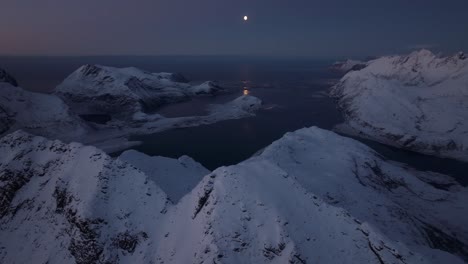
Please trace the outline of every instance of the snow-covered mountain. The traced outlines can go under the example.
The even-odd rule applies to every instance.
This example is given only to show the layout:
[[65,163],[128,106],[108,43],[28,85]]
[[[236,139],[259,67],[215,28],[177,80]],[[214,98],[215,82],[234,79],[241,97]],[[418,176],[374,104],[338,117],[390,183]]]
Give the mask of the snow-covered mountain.
[[193,161],[185,162],[186,158],[177,160],[143,157],[142,160],[151,159],[152,164],[132,162],[155,175],[149,176],[123,160],[138,159],[138,153],[130,152],[117,159],[113,159],[94,147],[51,141],[19,131],[0,139],[0,256],[0,263],[29,263],[33,258],[36,263],[314,263],[459,263],[468,257],[467,212],[467,190],[453,182],[448,176],[418,171],[386,160],[361,143],[318,128],[308,128],[287,134],[254,157],[235,166],[222,167],[207,175],[187,194],[176,203],[169,201],[165,193],[158,185],[164,185],[167,193],[173,192],[174,184],[162,184],[166,177],[180,177],[180,181],[189,177],[185,167],[197,167]]
[[147,176],[130,165],[119,160],[114,160],[101,151],[93,147],[85,147],[77,143],[67,144],[29,135],[20,131],[0,139],[0,227],[0,263],[150,263],[153,258],[150,248],[158,244],[155,238],[161,230],[157,228],[162,219],[168,203],[166,196]]
[[18,83],[16,79],[3,69],[0,68],[0,83],[8,83],[16,87],[17,85],[18,87]]
[[71,74],[56,88],[55,93],[64,99],[77,114],[84,115],[104,114],[121,119],[127,119],[133,116],[134,113],[143,112],[148,109],[155,108],[164,104],[186,100],[192,96],[202,94],[213,94],[223,89],[214,82],[209,81],[199,85],[190,85],[182,75],[169,73],[151,73],[133,67],[125,68],[118,68],[95,65],[84,65]]
[[[58,95],[50,94],[34,93],[12,85],[9,77],[3,79],[9,82],[0,80],[0,136],[21,129],[30,133],[54,139],[59,139],[67,142],[74,141],[98,146],[103,149],[110,152],[122,150],[140,143],[127,141],[130,135],[155,133],[174,128],[189,127],[210,124],[224,120],[241,118],[253,116],[262,104],[261,100],[252,96],[241,96],[229,102],[218,105],[211,105],[207,115],[203,116],[189,116],[173,118],[167,118],[158,114],[148,114],[142,111],[140,102],[135,101],[135,109],[131,110],[119,107],[118,103],[126,100],[124,88],[117,86],[102,86],[107,89],[122,96],[115,105],[109,105],[116,111],[113,117],[118,116],[126,118],[109,120],[106,124],[98,124],[85,121],[79,115],[86,113],[98,114],[103,112],[94,112],[95,107],[105,106],[108,102],[99,101],[103,98],[99,96],[93,97],[90,93],[79,106],[69,101],[74,107],[70,107]],[[185,92],[189,91],[192,95],[197,94],[212,93],[219,89],[215,83],[209,82],[195,86],[183,83],[183,76],[176,74],[168,74],[164,73],[157,75],[161,77],[158,82],[176,85]],[[76,93],[87,94],[90,90],[95,91],[97,86],[86,86],[92,84],[86,83],[76,87]],[[115,71],[130,71],[134,68],[128,68]],[[162,90],[175,89],[165,85]],[[149,74],[157,79],[156,74]],[[135,69],[135,75],[140,71]],[[10,76],[6,72],[4,76]]]
[[369,62],[368,66],[358,71],[349,72],[331,90],[331,95],[337,97],[339,105],[343,110],[346,120],[344,125],[337,127],[340,131],[355,134],[373,139],[380,142],[428,154],[468,161],[468,60],[463,53],[448,57],[439,57],[427,50],[421,50],[405,56],[397,56],[383,57]]
[[359,70],[366,67],[367,66],[367,62],[357,60],[353,60],[347,59],[349,60],[335,62],[334,64],[330,66],[330,68],[331,70],[345,73],[350,71]]
[[80,118],[72,113],[67,105],[57,96],[32,92],[23,89],[6,82],[0,82],[0,135],[2,135],[20,129],[28,131],[37,135],[41,135],[55,138],[68,139],[75,138],[87,132],[88,128]]

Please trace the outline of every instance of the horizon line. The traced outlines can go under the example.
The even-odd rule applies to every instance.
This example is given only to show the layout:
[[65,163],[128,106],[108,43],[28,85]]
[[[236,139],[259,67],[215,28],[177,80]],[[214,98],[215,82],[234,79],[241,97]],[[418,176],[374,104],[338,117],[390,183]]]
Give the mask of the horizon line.
[[316,55],[308,54],[304,55],[290,54],[0,54],[0,58],[4,58],[39,57],[48,57],[52,58],[69,57],[248,57],[271,58],[354,58],[370,56],[376,56],[374,55]]

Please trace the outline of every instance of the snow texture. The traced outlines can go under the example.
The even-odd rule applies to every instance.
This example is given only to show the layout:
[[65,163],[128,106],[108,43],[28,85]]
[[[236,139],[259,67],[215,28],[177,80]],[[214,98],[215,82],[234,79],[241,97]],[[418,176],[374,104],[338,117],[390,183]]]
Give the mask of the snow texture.
[[349,72],[331,89],[331,95],[336,97],[346,119],[346,123],[336,128],[342,132],[354,134],[394,146],[428,154],[468,161],[468,61],[463,53],[447,57],[439,57],[427,50],[420,50],[405,56],[397,56],[383,57],[369,62],[367,67],[358,71]]
[[185,195],[191,191],[201,180],[206,175],[210,173],[210,171],[191,158],[185,155],[177,159],[173,159],[159,156],[149,156],[134,150],[127,150],[120,155],[118,159],[128,162],[145,173],[150,178],[166,193],[171,201],[177,202]]
[[[19,131],[0,139],[0,263],[29,263],[32,258],[37,263],[333,263],[461,263],[468,258],[467,211],[467,190],[443,175],[418,171],[386,160],[366,146],[354,140],[314,127],[289,133],[266,148],[256,156],[237,165],[219,168],[206,176],[187,194],[177,202],[170,202],[164,192],[172,193],[180,187],[166,177],[180,177],[180,181],[192,177],[198,177],[202,169],[190,159],[188,168],[194,168],[194,176],[188,176],[187,161],[146,157],[134,152],[128,152],[118,159],[112,159],[97,148],[48,140]],[[135,161],[132,166],[122,160]]]
[[20,87],[16,87],[9,83],[4,82],[0,82],[0,135],[5,134],[20,129],[39,135],[68,140],[79,137],[90,130],[80,118],[72,113],[64,102],[56,96],[32,92],[25,90]]

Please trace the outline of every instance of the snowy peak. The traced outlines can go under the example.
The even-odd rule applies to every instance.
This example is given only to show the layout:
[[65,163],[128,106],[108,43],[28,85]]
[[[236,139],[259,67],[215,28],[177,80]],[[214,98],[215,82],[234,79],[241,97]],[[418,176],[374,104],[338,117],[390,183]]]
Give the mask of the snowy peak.
[[[71,92],[80,93],[91,92],[96,95],[109,94],[118,94],[122,92],[126,92],[132,94],[134,88],[131,84],[137,82],[141,83],[140,86],[147,85],[149,89],[155,89],[162,88],[163,85],[179,85],[181,84],[172,80],[183,79],[185,77],[178,75],[174,75],[170,73],[152,73],[144,71],[134,67],[121,68],[117,68],[98,65],[87,65],[83,65],[67,77],[62,84],[57,87],[57,92]],[[76,90],[80,88],[85,90]],[[76,84],[76,88],[72,86]]]
[[16,87],[18,86],[18,84],[15,78],[9,74],[9,73],[4,70],[0,68],[0,83],[3,82],[8,83]]
[[339,128],[344,132],[357,133],[377,140],[384,143],[429,154],[464,160],[468,160],[468,143],[466,135],[468,128],[468,117],[466,96],[468,95],[468,61],[462,53],[446,57],[440,57],[427,50],[419,50],[408,55],[384,57],[370,61],[367,67],[360,71],[350,72],[343,77],[331,90],[331,95],[337,97],[346,119],[346,125]]
[[423,49],[415,51],[414,51],[407,57],[420,58],[435,58],[436,56],[433,52],[427,49]]
[[[327,204],[341,208],[360,221],[365,222],[390,240],[403,242],[407,246],[415,250],[423,245],[448,251],[466,259],[468,255],[468,229],[460,228],[468,219],[468,215],[458,218],[468,212],[468,208],[462,201],[468,197],[466,189],[452,182],[442,175],[418,172],[389,162],[368,147],[354,140],[339,136],[332,132],[313,127],[289,133],[263,150],[259,156],[250,160],[255,163],[258,158],[276,166],[283,178],[287,178],[309,194],[318,197]],[[435,187],[440,180],[448,182],[449,191]],[[438,243],[437,236],[448,238],[446,243]],[[461,247],[452,247],[452,242],[461,245]],[[257,174],[249,172],[245,175],[259,175]],[[438,252],[427,252],[427,256]],[[290,191],[295,188],[285,188]]]
[[186,100],[192,96],[203,94],[215,94],[223,89],[213,82],[207,82],[200,85],[191,85],[181,74],[165,73],[153,73],[141,70],[135,67],[121,68],[117,68],[98,65],[84,65],[68,76],[56,89],[56,93],[63,98],[74,110],[83,115],[106,114],[125,119],[140,111],[144,111],[158,107],[165,104]]
[[375,75],[381,76],[385,78],[396,79],[403,82],[408,85],[414,86],[421,85],[427,85],[432,86],[451,78],[457,78],[463,75],[468,75],[468,62],[464,58],[464,53],[459,53],[453,56],[443,57],[437,56],[430,51],[422,49],[424,50],[415,51],[408,55],[383,57],[369,62],[369,65],[364,72]]
[[436,55],[430,51],[425,49],[421,50],[412,52],[407,56],[399,56],[397,61],[400,65],[399,66],[411,67],[413,71],[414,70],[426,70],[432,67],[443,67],[448,65],[446,64],[459,64],[457,55],[441,58]]
[[[146,79],[165,80],[176,83],[188,83],[188,80],[182,75],[178,73],[153,73],[142,70],[135,67],[120,68],[110,67],[99,65],[92,65],[88,64],[80,67],[74,72],[77,78],[86,78],[95,79],[98,81],[112,81],[120,78],[133,77],[143,81]],[[114,76],[115,79],[109,79]]]
[[[307,128],[288,134],[265,149],[261,154],[235,166],[221,167],[205,177],[194,190],[168,211],[171,220],[166,224],[167,234],[163,240],[164,249],[158,251],[158,258],[173,263],[201,262],[244,263],[307,263],[319,259],[325,263],[340,263],[345,259],[352,263],[402,263],[438,263],[445,261],[462,262],[459,258],[434,248],[451,249],[449,240],[462,246],[452,253],[466,256],[466,229],[462,227],[466,217],[455,219],[454,215],[461,215],[467,211],[463,201],[467,191],[460,191],[456,184],[450,187],[453,194],[435,188],[428,183],[435,181],[449,181],[440,175],[411,171],[386,161],[376,153],[361,143],[317,128]],[[436,242],[439,235],[446,238],[447,244]],[[452,236],[454,229],[459,235]]]

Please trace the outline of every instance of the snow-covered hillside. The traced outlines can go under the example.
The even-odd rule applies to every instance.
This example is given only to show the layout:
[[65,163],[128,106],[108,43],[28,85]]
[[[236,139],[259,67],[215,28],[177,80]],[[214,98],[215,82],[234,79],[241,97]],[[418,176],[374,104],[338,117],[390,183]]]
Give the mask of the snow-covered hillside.
[[178,201],[185,195],[191,191],[201,180],[204,176],[210,173],[210,171],[188,156],[183,156],[177,159],[173,159],[165,157],[157,156],[152,157],[140,152],[133,150],[127,150],[119,156],[119,159],[129,163],[141,170],[160,187],[167,194],[169,199],[174,202]]
[[79,137],[88,131],[88,128],[80,118],[72,113],[64,102],[56,96],[32,92],[25,90],[20,87],[16,87],[9,83],[4,82],[0,82],[0,135],[2,135],[20,129],[26,130],[37,135],[47,136],[53,138],[70,139]]
[[151,248],[159,244],[155,239],[163,230],[156,228],[162,219],[168,203],[166,196],[147,176],[133,167],[119,160],[114,160],[101,151],[93,147],[85,147],[79,144],[64,144],[58,141],[51,141],[18,131],[0,139],[0,208],[0,263],[132,263],[151,263],[153,256]]
[[340,131],[370,138],[388,144],[428,154],[468,161],[468,60],[463,53],[448,57],[439,57],[427,50],[421,50],[405,56],[383,57],[369,62],[367,67],[358,71],[349,72],[332,88],[331,95],[337,97],[340,106],[343,110],[346,120],[345,124],[337,127]]
[[330,67],[331,70],[345,73],[354,70],[361,70],[361,69],[366,67],[367,66],[367,62],[360,61],[356,60],[346,60],[344,61],[340,61],[336,62],[331,66]]
[[[171,203],[157,184],[165,177],[180,177],[181,181],[187,177],[186,160],[158,159],[152,160],[157,176],[149,176],[120,159],[113,159],[95,148],[46,140],[19,131],[0,139],[0,263],[28,263],[32,258],[38,263],[332,263],[463,263],[459,257],[467,258],[467,190],[443,175],[415,171],[410,168],[387,161],[361,143],[318,128],[307,128],[288,134],[265,149],[259,155],[237,165],[220,168],[205,176],[197,186],[177,203]],[[151,170],[152,165],[142,164],[142,171]],[[165,188],[168,193],[174,191],[169,183]],[[128,159],[138,153],[126,153]]]
[[195,95],[204,94],[213,94],[223,89],[215,83],[210,81],[199,85],[190,85],[185,78],[179,74],[165,73],[151,73],[133,67],[127,68],[116,68],[97,65],[84,65],[71,74],[56,88],[55,93],[64,99],[72,108],[76,112],[82,115],[104,114],[121,119],[126,119],[133,116],[134,113],[143,112],[148,109],[153,109],[164,104],[185,100]]

